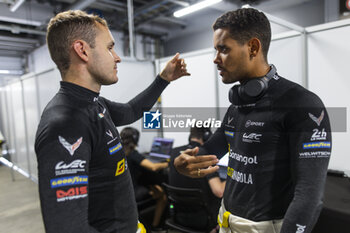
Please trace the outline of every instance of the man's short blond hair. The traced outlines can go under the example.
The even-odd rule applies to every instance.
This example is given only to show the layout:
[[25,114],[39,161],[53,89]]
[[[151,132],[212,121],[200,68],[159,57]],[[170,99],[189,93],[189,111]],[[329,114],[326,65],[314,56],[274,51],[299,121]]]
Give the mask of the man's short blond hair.
[[49,51],[52,59],[56,64],[61,73],[64,74],[69,69],[70,63],[70,48],[75,40],[83,40],[88,43],[90,47],[95,48],[95,40],[97,33],[97,23],[102,25],[108,27],[107,22],[103,19],[98,16],[86,13],[86,12],[78,10],[68,10],[70,11],[61,12],[51,19],[48,25],[46,38]]

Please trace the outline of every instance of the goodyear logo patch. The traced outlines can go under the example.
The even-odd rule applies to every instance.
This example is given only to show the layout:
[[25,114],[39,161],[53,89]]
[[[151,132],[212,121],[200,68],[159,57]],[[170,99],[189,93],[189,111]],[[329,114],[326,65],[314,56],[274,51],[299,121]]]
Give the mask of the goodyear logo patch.
[[331,147],[331,143],[326,141],[324,142],[320,142],[304,143],[303,145],[303,149],[307,149],[322,148],[329,148]]
[[122,149],[122,144],[119,142],[118,144],[110,148],[109,147],[109,151],[110,155],[111,155],[117,152]]
[[233,138],[234,136],[234,132],[230,131],[226,131],[225,129],[225,135]]
[[124,174],[125,168],[125,159],[122,159],[122,160],[118,162],[116,171],[115,176],[118,176],[122,174],[123,172]]
[[50,181],[51,185],[51,188],[55,188],[65,186],[75,185],[84,184],[88,184],[88,176],[72,176],[70,177],[64,177],[55,179],[51,179]]

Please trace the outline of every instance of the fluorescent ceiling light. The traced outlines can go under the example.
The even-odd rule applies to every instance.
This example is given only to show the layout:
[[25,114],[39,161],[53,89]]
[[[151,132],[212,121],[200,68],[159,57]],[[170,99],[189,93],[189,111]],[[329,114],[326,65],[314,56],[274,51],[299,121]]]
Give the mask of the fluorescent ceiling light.
[[9,74],[11,72],[8,70],[0,70],[0,74]]
[[190,6],[182,9],[175,12],[174,11],[174,16],[177,17],[181,17],[185,15],[189,14],[207,7],[213,5],[222,1],[223,0],[205,0]]
[[0,74],[5,74],[18,75],[22,75],[23,73],[23,71],[21,70],[0,70]]
[[26,0],[17,0],[14,4],[10,6],[10,10],[11,12],[15,12],[25,1]]

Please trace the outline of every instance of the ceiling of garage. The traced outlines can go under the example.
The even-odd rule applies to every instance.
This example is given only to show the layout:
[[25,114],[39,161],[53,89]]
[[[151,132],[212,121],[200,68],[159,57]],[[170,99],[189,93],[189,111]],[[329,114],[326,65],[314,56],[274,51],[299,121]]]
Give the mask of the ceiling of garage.
[[[0,0],[0,57],[23,58],[29,53],[38,47],[45,43],[46,26],[51,17],[59,12],[70,9],[79,9],[102,16],[107,20],[112,30],[124,31],[128,36],[128,0]],[[181,28],[185,28],[191,24],[191,17],[185,19],[173,17],[174,11],[203,0],[132,0],[133,8],[134,32],[138,34],[145,34],[149,36],[160,38],[169,37],[171,31]],[[264,4],[271,7],[287,7],[296,4],[300,4],[311,0],[225,0],[211,7],[212,10],[220,11],[224,12],[228,9],[235,9],[247,3],[254,5]],[[13,12],[12,10],[16,3],[23,3]]]

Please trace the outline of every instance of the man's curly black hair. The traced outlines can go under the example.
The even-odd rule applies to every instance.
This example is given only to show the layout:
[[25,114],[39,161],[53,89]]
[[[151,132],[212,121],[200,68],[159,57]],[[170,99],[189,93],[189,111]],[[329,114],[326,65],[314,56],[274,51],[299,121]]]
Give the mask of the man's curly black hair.
[[258,38],[262,45],[262,51],[266,62],[267,60],[267,54],[269,49],[271,38],[271,32],[270,23],[265,14],[255,9],[251,8],[244,8],[233,11],[227,12],[218,18],[212,26],[214,31],[218,29],[228,29],[232,38],[242,45],[252,38]]

